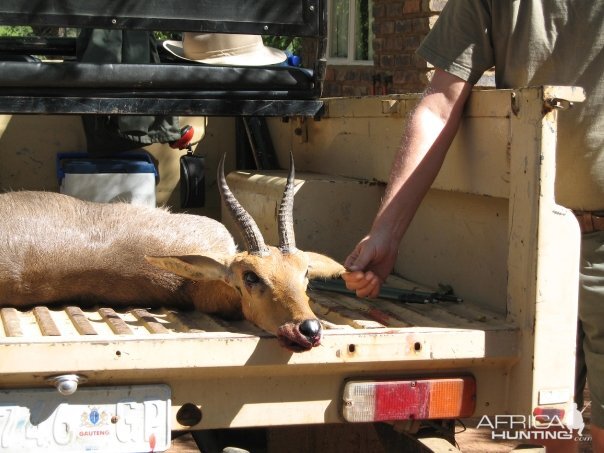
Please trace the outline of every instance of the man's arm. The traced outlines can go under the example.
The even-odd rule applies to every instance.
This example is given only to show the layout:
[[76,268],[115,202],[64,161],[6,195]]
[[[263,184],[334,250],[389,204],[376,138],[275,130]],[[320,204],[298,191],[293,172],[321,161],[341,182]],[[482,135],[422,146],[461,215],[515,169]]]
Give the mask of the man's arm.
[[449,147],[457,131],[465,103],[471,91],[471,84],[442,70],[437,69],[427,89],[410,118],[393,164],[388,185],[380,208],[375,218],[370,231],[358,244],[346,260],[345,265],[349,271],[343,277],[348,288],[356,291],[357,297],[377,297],[381,285],[393,269],[397,254],[399,244],[417,210],[419,205],[439,172]]

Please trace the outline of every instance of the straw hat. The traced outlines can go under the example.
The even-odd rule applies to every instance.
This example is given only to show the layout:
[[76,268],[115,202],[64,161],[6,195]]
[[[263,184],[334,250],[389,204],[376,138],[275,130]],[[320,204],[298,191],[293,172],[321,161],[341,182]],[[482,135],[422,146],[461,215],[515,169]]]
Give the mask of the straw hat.
[[252,66],[262,66],[283,63],[287,58],[286,54],[280,50],[265,46],[260,35],[225,34],[184,32],[181,41],[175,41],[167,40],[163,42],[164,48],[177,57],[186,60],[215,65]]

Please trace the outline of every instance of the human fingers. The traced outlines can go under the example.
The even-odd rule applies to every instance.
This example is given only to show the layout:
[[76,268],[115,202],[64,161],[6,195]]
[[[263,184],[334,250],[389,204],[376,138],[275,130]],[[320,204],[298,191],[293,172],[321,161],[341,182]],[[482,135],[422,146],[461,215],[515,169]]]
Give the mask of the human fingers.
[[362,289],[366,287],[369,281],[365,277],[365,273],[360,271],[356,271],[354,272],[350,272],[342,275],[342,277],[348,290],[355,291]]
[[365,272],[359,271],[347,271],[342,274],[341,275],[342,278],[346,283],[355,284],[365,279]]
[[378,298],[381,286],[381,280],[375,274],[369,273],[367,274],[364,280],[363,285],[359,285],[355,292],[357,297],[364,298]]
[[381,285],[381,279],[377,275],[370,271],[368,272],[360,272],[349,272],[343,275],[344,280],[348,289],[354,291],[358,297],[371,297],[373,298],[378,296]]

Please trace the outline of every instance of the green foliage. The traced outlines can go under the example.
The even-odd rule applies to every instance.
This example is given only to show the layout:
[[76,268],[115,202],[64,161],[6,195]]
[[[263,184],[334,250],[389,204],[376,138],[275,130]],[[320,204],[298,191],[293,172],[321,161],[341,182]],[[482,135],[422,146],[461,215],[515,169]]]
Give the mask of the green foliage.
[[41,26],[37,27],[23,26],[0,26],[0,37],[28,37],[32,36],[53,37],[77,37],[79,29],[75,28],[53,27],[45,27]]
[[[296,54],[300,53],[302,47],[300,38],[287,36],[263,36],[265,45]],[[8,36],[13,37],[34,36],[35,34],[31,27],[27,26],[0,26],[0,37]],[[181,40],[181,34],[177,32],[154,31],[153,35],[158,41],[169,40]],[[61,34],[67,36],[77,36],[77,29],[68,29]]]
[[153,32],[153,36],[157,41],[172,40],[177,40],[177,41],[181,39],[181,33],[179,32],[169,32],[159,31],[155,31]]
[[288,51],[299,56],[302,48],[301,39],[297,37],[285,36],[264,36],[263,39],[265,45],[279,49],[284,51]]
[[33,34],[31,27],[27,26],[0,26],[0,37],[13,37],[32,36]]

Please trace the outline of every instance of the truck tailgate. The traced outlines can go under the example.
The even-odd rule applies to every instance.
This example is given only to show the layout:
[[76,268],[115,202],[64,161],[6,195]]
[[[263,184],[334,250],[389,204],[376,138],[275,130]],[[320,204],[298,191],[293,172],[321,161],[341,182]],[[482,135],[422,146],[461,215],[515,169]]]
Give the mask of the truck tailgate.
[[89,386],[163,383],[171,386],[175,428],[191,427],[176,414],[187,402],[204,408],[204,420],[195,428],[334,422],[341,421],[337,399],[346,378],[366,376],[376,377],[459,372],[480,374],[483,366],[490,373],[501,367],[506,368],[517,359],[519,331],[501,315],[468,303],[401,303],[380,299],[370,301],[332,292],[311,290],[312,307],[325,327],[322,345],[304,353],[293,353],[281,348],[275,338],[245,321],[229,321],[194,311],[183,312],[169,308],[155,309],[131,308],[120,310],[107,307],[81,308],[72,306],[59,308],[40,306],[24,311],[11,308],[0,309],[2,320],[0,332],[0,374],[3,388],[43,387],[49,385],[46,380],[52,376],[71,373],[86,377]]

